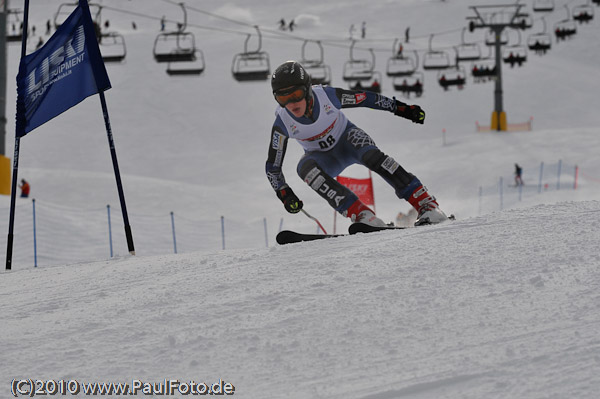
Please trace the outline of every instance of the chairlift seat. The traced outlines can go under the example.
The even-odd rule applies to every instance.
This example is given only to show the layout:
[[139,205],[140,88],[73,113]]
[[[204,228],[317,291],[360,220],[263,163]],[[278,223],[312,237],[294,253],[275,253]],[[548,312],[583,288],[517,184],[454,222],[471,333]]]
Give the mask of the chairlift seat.
[[311,78],[311,82],[314,84],[329,85],[331,82],[331,69],[328,65],[322,64],[306,63],[302,63],[305,69]]
[[373,63],[367,60],[350,60],[345,62],[343,69],[343,74],[342,79],[347,82],[358,81],[367,81],[373,78],[374,69]]
[[528,48],[538,54],[544,54],[551,49],[551,44],[552,42],[550,34],[540,33],[542,34],[537,34],[531,35],[528,39]]
[[154,56],[156,61],[160,63],[171,62],[192,62],[196,60],[195,51],[191,49],[187,50],[176,49],[168,53],[155,53]]
[[205,69],[205,64],[203,52],[197,49],[194,55],[194,60],[189,62],[182,62],[178,61],[174,62],[169,62],[166,70],[167,74],[171,76],[196,75],[200,75]]
[[156,62],[186,62],[195,61],[195,54],[196,50],[195,42],[195,38],[193,34],[189,32],[176,31],[172,32],[162,33],[158,34],[155,40],[153,50],[153,54]]
[[173,76],[181,76],[200,75],[204,71],[204,67],[187,68],[183,69],[174,69],[170,67],[168,67],[166,71],[168,75]]
[[459,67],[461,68],[456,69],[441,71],[438,72],[438,83],[446,90],[452,86],[456,86],[461,90],[466,83],[466,73],[463,67]]
[[7,34],[6,38],[7,42],[21,42],[22,40],[22,34],[20,33],[16,34]]
[[382,75],[379,71],[371,71],[371,78],[367,79],[359,79],[349,80],[350,83],[349,88],[355,90],[365,90],[374,92],[381,93]]
[[271,73],[268,53],[259,51],[259,52],[240,53],[235,55],[232,64],[232,74],[235,79],[240,82],[247,81],[252,81],[267,80]]
[[552,12],[554,9],[554,1],[552,0],[535,0],[532,8],[534,12]]
[[479,45],[476,43],[466,43],[457,46],[456,49],[457,54],[456,57],[457,61],[461,62],[462,61],[473,61],[481,59],[481,51]]
[[106,33],[101,35],[101,40],[99,40],[99,45],[102,55],[103,60],[106,62],[121,62],[125,59],[126,55],[126,49],[124,37],[122,35],[115,32]]
[[482,78],[495,77],[497,73],[495,65],[494,66],[480,65],[479,66],[475,65],[474,64],[471,70],[472,72],[472,76],[475,78]]
[[594,17],[594,10],[591,6],[587,5],[581,5],[574,8],[572,13],[573,15],[573,19],[577,21],[581,24],[582,23],[586,23],[593,19]]
[[577,28],[574,20],[564,20],[555,24],[554,32],[557,39],[557,41],[563,39],[563,40],[567,38],[576,34],[577,32]]
[[388,59],[386,71],[386,75],[390,77],[399,77],[410,76],[414,74],[417,69],[418,65],[415,57],[405,55],[401,57],[395,56]]
[[452,64],[449,55],[444,51],[429,51],[424,54],[423,63],[423,69],[428,70],[439,70],[448,69]]
[[408,97],[412,92],[418,97],[422,96],[423,90],[424,80],[424,76],[422,72],[415,72],[413,75],[404,77],[394,77],[392,82],[394,90],[398,91],[402,93]]

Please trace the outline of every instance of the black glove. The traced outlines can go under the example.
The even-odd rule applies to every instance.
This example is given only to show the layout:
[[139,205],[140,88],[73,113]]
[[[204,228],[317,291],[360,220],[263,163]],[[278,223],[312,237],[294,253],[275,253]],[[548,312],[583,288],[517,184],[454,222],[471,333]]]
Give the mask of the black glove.
[[297,197],[289,186],[285,186],[285,187],[281,189],[276,191],[278,198],[282,201],[287,212],[292,213],[298,213],[303,207],[303,202]]
[[411,120],[414,123],[423,124],[425,119],[425,113],[420,106],[416,105],[408,105],[396,100],[396,104],[395,115]]

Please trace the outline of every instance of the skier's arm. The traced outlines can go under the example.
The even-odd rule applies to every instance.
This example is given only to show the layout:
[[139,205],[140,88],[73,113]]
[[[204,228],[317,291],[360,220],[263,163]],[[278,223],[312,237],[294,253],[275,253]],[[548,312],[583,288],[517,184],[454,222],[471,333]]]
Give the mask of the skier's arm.
[[286,210],[291,213],[297,213],[302,209],[303,205],[302,201],[298,198],[287,184],[282,170],[282,166],[287,146],[288,137],[283,133],[280,127],[275,124],[272,129],[271,138],[265,169],[267,177],[278,198],[282,201]]
[[417,105],[409,105],[394,98],[389,98],[380,94],[368,91],[363,91],[349,90],[340,88],[326,87],[325,90],[331,101],[339,108],[351,108],[364,107],[379,110],[386,110],[393,113],[398,116],[408,119],[415,123],[424,124],[425,112]]

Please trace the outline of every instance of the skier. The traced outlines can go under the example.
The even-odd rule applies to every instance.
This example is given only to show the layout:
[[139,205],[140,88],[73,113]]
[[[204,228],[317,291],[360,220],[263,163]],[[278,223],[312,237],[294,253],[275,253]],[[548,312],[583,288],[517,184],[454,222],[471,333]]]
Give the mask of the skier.
[[364,107],[388,111],[422,125],[426,114],[418,105],[409,105],[369,91],[357,91],[318,85],[312,86],[310,76],[298,62],[288,61],[278,67],[272,75],[271,83],[273,94],[279,106],[276,110],[276,118],[271,131],[271,138],[266,165],[266,174],[274,190],[288,212],[298,214],[304,205],[288,185],[282,172],[282,166],[289,138],[297,139],[306,152],[297,165],[297,172],[302,179],[337,211],[354,222],[360,222],[383,228],[385,223],[350,190],[336,181],[335,177],[351,164],[358,163],[377,173],[394,188],[397,196],[408,201],[418,211],[417,225],[439,223],[448,219],[440,209],[437,201],[414,175],[408,172],[392,158],[381,152],[368,134],[349,121],[341,109],[346,108]]

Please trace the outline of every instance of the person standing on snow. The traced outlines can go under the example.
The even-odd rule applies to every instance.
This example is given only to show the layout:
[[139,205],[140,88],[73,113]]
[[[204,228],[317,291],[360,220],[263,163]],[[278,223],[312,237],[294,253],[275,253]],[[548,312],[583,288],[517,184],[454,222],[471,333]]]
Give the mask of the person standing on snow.
[[354,222],[360,222],[382,227],[387,225],[349,189],[336,181],[335,177],[351,164],[359,163],[378,174],[393,187],[398,197],[409,202],[419,212],[415,225],[441,223],[449,218],[440,210],[437,201],[414,175],[408,172],[391,157],[381,152],[368,134],[348,120],[340,109],[362,107],[388,111],[419,124],[424,124],[425,112],[417,105],[409,105],[369,91],[357,91],[318,85],[312,86],[310,76],[298,62],[288,61],[278,67],[272,75],[271,81],[272,91],[278,104],[275,121],[271,131],[271,138],[266,165],[266,174],[274,190],[288,212],[299,213],[304,204],[294,193],[287,183],[282,172],[282,166],[289,138],[296,139],[306,151],[297,166],[297,174],[337,211]]
[[30,185],[25,179],[21,179],[21,183],[19,186],[19,187],[21,190],[21,196],[22,198],[26,198],[29,196],[30,190]]
[[515,163],[515,184],[516,186],[520,186],[524,185],[524,183],[522,179],[522,167]]

